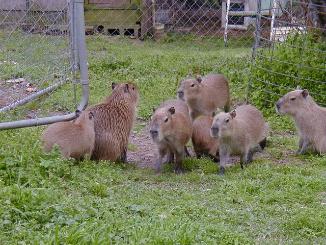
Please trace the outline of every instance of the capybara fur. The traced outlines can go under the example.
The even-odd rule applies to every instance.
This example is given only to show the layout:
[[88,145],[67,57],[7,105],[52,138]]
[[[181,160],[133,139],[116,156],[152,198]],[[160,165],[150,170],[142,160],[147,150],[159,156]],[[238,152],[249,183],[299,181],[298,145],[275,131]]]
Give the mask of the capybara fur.
[[258,109],[251,105],[243,105],[228,113],[222,112],[214,117],[211,129],[211,136],[219,139],[220,174],[224,174],[226,164],[228,163],[230,155],[240,155],[240,160],[241,168],[243,168],[243,164],[246,164],[252,161],[253,154],[258,151],[262,150],[261,144],[263,146],[268,133],[268,125],[265,121],[262,114]]
[[129,136],[136,116],[136,109],[139,98],[138,88],[132,83],[122,83],[117,85],[113,85],[113,90],[111,95],[102,103],[89,108],[88,111],[90,111],[94,114],[95,144],[91,159],[94,160],[106,160],[115,161],[119,160],[126,161],[126,148],[127,150]]
[[224,109],[225,111],[229,111],[230,101],[229,86],[228,81],[223,75],[219,74],[209,74],[203,78],[199,77],[195,78],[197,79],[189,78],[182,81],[181,82],[177,92],[178,94],[178,98],[185,101],[189,107],[192,120],[193,120],[200,115],[204,115],[211,116],[214,111],[218,108]]
[[287,114],[294,118],[295,123],[298,131],[299,137],[299,148],[297,152],[299,154],[304,154],[308,150],[315,151],[319,153],[326,153],[326,108],[317,105],[313,98],[309,94],[308,90],[304,89],[304,90],[299,89],[290,92],[286,94],[281,98],[280,98],[276,104],[276,108],[279,114]]
[[219,148],[219,144],[218,139],[215,138],[211,136],[210,131],[211,126],[213,121],[213,117],[211,116],[207,116],[201,115],[194,120],[193,125],[192,141],[195,153],[196,153],[197,158],[199,158],[203,156],[207,156],[211,158],[218,163],[219,159],[218,160],[219,155],[218,152]]
[[[84,111],[79,116],[76,120],[72,121],[55,123],[47,127],[42,136],[43,145],[45,152],[51,151],[54,145],[58,145],[60,151],[62,155],[66,158],[70,157],[79,160],[83,159],[86,155],[91,156],[94,146],[95,139],[94,124],[94,116],[92,112]],[[76,114],[80,113],[78,110]]]
[[172,154],[175,158],[175,172],[178,173],[182,172],[182,163],[184,156],[184,152],[185,146],[190,139],[192,134],[192,123],[189,114],[186,109],[187,105],[183,101],[179,100],[174,100],[161,105],[158,109],[156,109],[152,117],[150,127],[150,135],[154,142],[157,146],[158,150],[158,158],[155,164],[156,171],[160,172],[164,156]]

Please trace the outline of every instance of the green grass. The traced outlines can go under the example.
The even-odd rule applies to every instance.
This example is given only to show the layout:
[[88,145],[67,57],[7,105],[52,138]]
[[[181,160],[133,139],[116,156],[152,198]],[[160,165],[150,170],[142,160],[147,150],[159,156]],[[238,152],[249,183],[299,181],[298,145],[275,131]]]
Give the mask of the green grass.
[[[242,171],[238,164],[229,168],[223,177],[216,175],[217,165],[207,159],[187,159],[184,164],[187,171],[184,175],[173,175],[170,166],[166,166],[162,175],[156,175],[151,169],[140,169],[131,165],[102,162],[85,161],[79,164],[61,158],[57,152],[46,154],[42,152],[39,137],[44,127],[0,131],[0,244],[112,244],[195,244],[255,244],[326,244],[326,157],[315,155],[295,156],[297,138],[291,120],[271,114],[268,118],[272,131],[265,154],[257,158],[249,167]],[[224,72],[230,79],[233,103],[245,99],[246,82],[249,78],[248,65],[250,58],[250,48],[238,48],[224,49],[220,42],[212,40],[192,41],[173,39],[159,44],[149,41],[142,43],[124,39],[88,38],[91,88],[91,104],[97,103],[108,94],[111,81],[133,80],[139,85],[141,93],[139,116],[147,120],[153,107],[165,99],[174,97],[178,81],[189,73]],[[62,88],[41,102],[43,110],[48,111],[61,105]],[[137,125],[136,131],[140,131],[143,125]],[[131,151],[138,146],[130,146]]]

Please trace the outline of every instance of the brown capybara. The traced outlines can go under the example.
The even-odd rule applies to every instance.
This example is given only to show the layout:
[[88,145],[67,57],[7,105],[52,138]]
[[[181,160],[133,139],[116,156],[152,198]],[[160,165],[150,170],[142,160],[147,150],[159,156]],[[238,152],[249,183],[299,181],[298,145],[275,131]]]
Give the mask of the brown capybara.
[[217,162],[219,161],[218,156],[219,144],[218,139],[215,138],[211,136],[210,131],[211,126],[213,121],[213,117],[211,116],[207,116],[201,115],[194,120],[193,125],[192,141],[195,153],[196,153],[197,158],[199,158],[203,156],[208,156]]
[[190,139],[192,134],[192,125],[191,120],[189,114],[186,109],[187,107],[185,103],[180,100],[174,100],[164,104],[164,103],[157,109],[155,111],[152,117],[150,127],[150,134],[154,142],[157,146],[158,150],[158,158],[155,165],[157,171],[160,172],[161,170],[162,162],[165,155],[171,155],[175,156],[175,172],[178,173],[182,172],[182,163],[184,156],[184,152],[185,146]]
[[258,109],[251,105],[242,105],[229,113],[221,112],[214,117],[211,129],[211,136],[219,139],[220,174],[224,174],[226,164],[228,163],[230,155],[240,155],[240,160],[241,168],[243,168],[243,164],[246,164],[252,161],[253,154],[258,151],[262,150],[265,145],[266,139],[268,132],[268,125],[265,121],[262,114]]
[[317,105],[313,98],[309,94],[308,90],[304,89],[304,90],[299,89],[290,92],[286,94],[281,98],[280,98],[276,104],[276,108],[278,113],[283,114],[287,114],[294,118],[295,123],[298,131],[299,137],[299,148],[297,152],[299,154],[304,154],[308,150],[316,151],[319,153],[326,153],[326,108]]
[[195,78],[197,79],[189,78],[182,81],[181,82],[177,92],[178,94],[178,98],[185,101],[189,107],[190,115],[193,120],[200,115],[204,115],[211,116],[214,111],[218,108],[224,109],[225,111],[229,111],[230,101],[229,86],[228,81],[223,75],[219,74],[209,74],[203,78],[199,77]]
[[111,95],[105,99],[103,103],[94,106],[87,109],[93,113],[95,118],[94,122],[95,136],[95,144],[91,159],[94,160],[107,160],[114,161],[119,160],[126,161],[126,148],[127,150],[129,136],[136,116],[136,108],[138,104],[139,94],[137,86],[132,83],[122,83],[117,85],[113,85],[113,90]]
[[43,145],[45,152],[51,151],[54,145],[58,145],[61,153],[66,159],[70,157],[79,160],[83,159],[87,155],[91,156],[94,146],[95,139],[94,124],[94,116],[92,112],[84,111],[85,112],[76,111],[77,114],[81,113],[78,118],[74,121],[62,122],[55,123],[47,127],[42,136]]

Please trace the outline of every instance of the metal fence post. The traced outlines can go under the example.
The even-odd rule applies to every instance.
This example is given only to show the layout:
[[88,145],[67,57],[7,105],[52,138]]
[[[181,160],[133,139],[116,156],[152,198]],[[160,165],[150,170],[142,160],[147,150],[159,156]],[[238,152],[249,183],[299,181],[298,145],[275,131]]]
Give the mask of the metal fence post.
[[77,36],[76,37],[77,43],[78,57],[80,73],[80,82],[82,86],[82,99],[78,107],[79,110],[83,110],[87,106],[89,97],[89,85],[88,74],[87,57],[87,53],[85,35],[85,31],[84,8],[84,1],[82,0],[74,0],[74,7],[75,13],[73,17],[74,18],[73,20],[76,26],[76,32],[73,34]]
[[[252,51],[252,62],[251,60],[252,66],[255,61],[257,50],[260,44],[261,23],[261,0],[258,0],[257,3],[257,9],[255,27],[255,40]],[[252,85],[252,78],[250,77],[248,82],[246,94],[246,100],[248,103],[250,94],[250,89]]]
[[260,44],[261,25],[261,0],[258,0],[257,3],[257,9],[256,20],[255,37],[255,42],[254,44],[252,53],[253,59],[255,58],[257,50]]

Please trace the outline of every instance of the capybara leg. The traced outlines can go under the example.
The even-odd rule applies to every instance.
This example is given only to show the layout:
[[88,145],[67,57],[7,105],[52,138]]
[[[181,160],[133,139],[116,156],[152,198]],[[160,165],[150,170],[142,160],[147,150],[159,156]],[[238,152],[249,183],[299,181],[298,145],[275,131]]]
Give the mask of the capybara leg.
[[252,150],[251,149],[248,153],[247,160],[247,164],[251,163],[253,160],[253,156],[256,151]]
[[241,169],[243,169],[245,164],[246,165],[248,164],[248,160],[250,153],[247,151],[241,155],[240,159],[240,163]]
[[169,152],[166,163],[173,163],[174,161],[174,153],[170,152]]
[[61,153],[64,158],[69,159],[71,154],[70,155],[70,151],[66,150],[62,150]]
[[127,147],[125,147],[122,152],[120,157],[120,161],[124,163],[128,162],[127,161]]
[[301,137],[300,136],[299,143],[299,148],[296,153],[298,155],[303,154],[302,151],[305,140]]
[[184,153],[183,150],[180,152],[176,152],[176,156],[175,171],[176,174],[179,174],[183,172],[182,163],[184,157]]
[[259,144],[261,148],[261,150],[264,150],[265,146],[266,148],[267,142],[267,138],[265,138],[260,142],[259,143]]
[[229,149],[225,146],[224,145],[220,145],[219,150],[219,158],[220,160],[219,167],[220,165],[219,170],[219,175],[224,175],[225,171],[225,167],[229,160],[230,153]]
[[210,155],[212,154],[209,155],[212,160],[216,163],[219,163],[220,161],[218,154],[218,153],[217,151],[217,155]]
[[197,159],[203,158],[201,157],[204,156],[200,153],[196,153],[196,155]]
[[167,152],[166,153],[166,149],[160,149],[159,151],[159,155],[157,160],[155,164],[155,168],[156,172],[161,172],[162,165],[163,159]]
[[161,172],[162,161],[162,157],[160,154],[155,164],[155,168],[156,172],[159,172],[157,173]]
[[248,164],[252,162],[253,160],[253,156],[256,152],[260,152],[262,151],[262,147],[259,145],[256,146],[250,149],[247,155],[247,159],[246,164]]
[[309,148],[310,144],[310,142],[306,140],[303,142],[303,143],[300,153],[301,154],[305,154]]
[[185,157],[191,157],[191,156],[186,146],[184,146],[184,151]]

